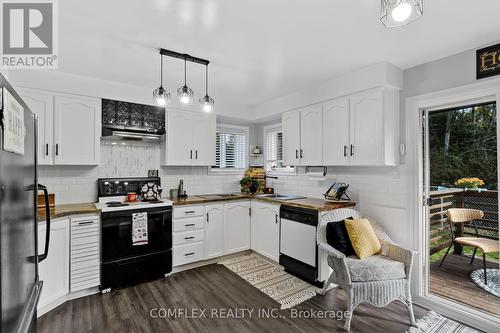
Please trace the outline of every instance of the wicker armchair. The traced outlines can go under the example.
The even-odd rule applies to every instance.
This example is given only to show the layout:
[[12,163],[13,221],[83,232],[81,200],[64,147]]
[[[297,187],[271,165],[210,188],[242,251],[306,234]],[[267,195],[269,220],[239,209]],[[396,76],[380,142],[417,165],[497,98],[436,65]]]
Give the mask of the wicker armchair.
[[411,274],[415,252],[409,249],[403,248],[394,243],[376,222],[370,221],[377,236],[382,245],[381,253],[361,260],[353,256],[348,257],[328,244],[326,238],[326,226],[329,222],[342,220],[349,217],[357,218],[361,217],[358,211],[351,209],[337,209],[323,215],[318,226],[317,239],[318,246],[328,254],[328,264],[333,270],[322,291],[323,295],[331,283],[335,283],[347,293],[347,307],[348,315],[345,321],[345,330],[349,331],[354,309],[361,303],[368,303],[378,307],[383,307],[395,300],[401,301],[408,309],[411,325],[415,324],[410,288]]

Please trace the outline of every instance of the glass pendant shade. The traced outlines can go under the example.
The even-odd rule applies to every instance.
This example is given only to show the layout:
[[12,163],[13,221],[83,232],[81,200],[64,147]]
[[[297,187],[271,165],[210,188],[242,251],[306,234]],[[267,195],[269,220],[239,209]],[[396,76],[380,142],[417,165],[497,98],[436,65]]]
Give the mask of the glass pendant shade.
[[170,93],[165,90],[163,86],[163,56],[160,56],[161,61],[160,70],[160,87],[154,90],[153,95],[153,100],[156,105],[161,106],[166,106],[170,101]]
[[193,94],[193,90],[186,85],[184,85],[177,90],[177,96],[181,104],[188,104],[192,103],[194,92]]
[[205,95],[205,96],[199,99],[200,104],[204,112],[209,112],[213,111],[214,105],[214,100],[209,95]]
[[163,86],[158,87],[153,93],[154,101],[155,104],[159,106],[164,106],[170,103],[170,93],[166,92],[166,91],[163,87]]
[[423,15],[423,0],[381,0],[381,10],[380,19],[384,26],[389,28],[393,27],[397,27],[406,25],[410,23],[418,18]]

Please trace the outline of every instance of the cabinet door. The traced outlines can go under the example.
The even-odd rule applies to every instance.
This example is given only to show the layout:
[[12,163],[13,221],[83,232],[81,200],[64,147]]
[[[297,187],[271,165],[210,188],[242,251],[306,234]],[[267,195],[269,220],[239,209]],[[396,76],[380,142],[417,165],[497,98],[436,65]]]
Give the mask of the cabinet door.
[[283,163],[287,166],[293,166],[300,165],[299,151],[300,149],[300,111],[292,111],[290,112],[283,113],[282,118],[283,142]]
[[224,204],[216,204],[214,205],[207,205],[205,208],[206,215],[205,220],[205,253],[206,259],[208,259],[224,255]]
[[98,99],[66,95],[55,95],[55,101],[54,130],[55,156],[54,160],[55,164],[72,165],[98,165],[100,157],[101,117],[101,101]]
[[315,105],[302,109],[300,113],[301,117],[300,124],[300,149],[301,165],[323,165],[323,108],[322,103],[318,105]]
[[193,134],[194,164],[197,165],[210,166],[215,165],[216,159],[216,116],[212,114],[201,114],[197,115],[193,115]]
[[384,123],[383,100],[383,94],[381,90],[377,90],[355,95],[350,98],[350,145],[351,165],[384,165]]
[[193,119],[191,113],[186,112],[170,111],[167,111],[167,129],[166,162],[165,160],[166,165],[192,165],[194,156],[193,145],[193,127],[192,123]]
[[225,254],[227,254],[250,249],[250,201],[243,201],[241,202],[234,202],[225,204],[224,211],[224,222]]
[[54,96],[51,94],[40,92],[30,89],[19,89],[18,92],[22,98],[34,114],[35,113],[38,117],[38,165],[49,165],[53,164],[53,132]]
[[[39,264],[39,276],[43,283],[43,287],[38,306],[39,309],[43,309],[46,306],[60,299],[69,292],[69,219],[53,220],[51,224],[49,249],[47,258]],[[38,228],[38,254],[43,253],[45,245],[45,237],[46,225],[40,221]]]
[[324,119],[323,126],[323,147],[324,165],[345,165],[349,164],[349,103],[348,98],[341,98],[325,103],[323,109],[323,115]]
[[279,205],[263,203],[254,201],[252,204],[251,229],[251,249],[275,261],[279,262]]

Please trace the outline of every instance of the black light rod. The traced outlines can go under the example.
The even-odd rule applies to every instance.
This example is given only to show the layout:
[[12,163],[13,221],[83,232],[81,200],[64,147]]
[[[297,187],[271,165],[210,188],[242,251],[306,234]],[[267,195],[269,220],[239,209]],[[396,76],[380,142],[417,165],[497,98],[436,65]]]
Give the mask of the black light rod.
[[188,61],[195,63],[206,65],[208,66],[209,62],[208,60],[192,56],[188,54],[182,53],[177,52],[161,48],[160,50],[160,54],[162,55],[171,57]]

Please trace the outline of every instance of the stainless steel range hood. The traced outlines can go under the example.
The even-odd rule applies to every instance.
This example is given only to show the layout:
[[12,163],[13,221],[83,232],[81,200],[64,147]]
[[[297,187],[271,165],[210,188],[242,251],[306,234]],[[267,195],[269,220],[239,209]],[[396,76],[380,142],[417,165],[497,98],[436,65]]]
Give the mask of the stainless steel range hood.
[[159,134],[147,132],[142,129],[136,128],[112,128],[103,126],[102,131],[102,139],[107,140],[111,140],[120,141],[124,140],[133,141],[141,141],[145,142],[158,143],[163,140],[163,134]]

